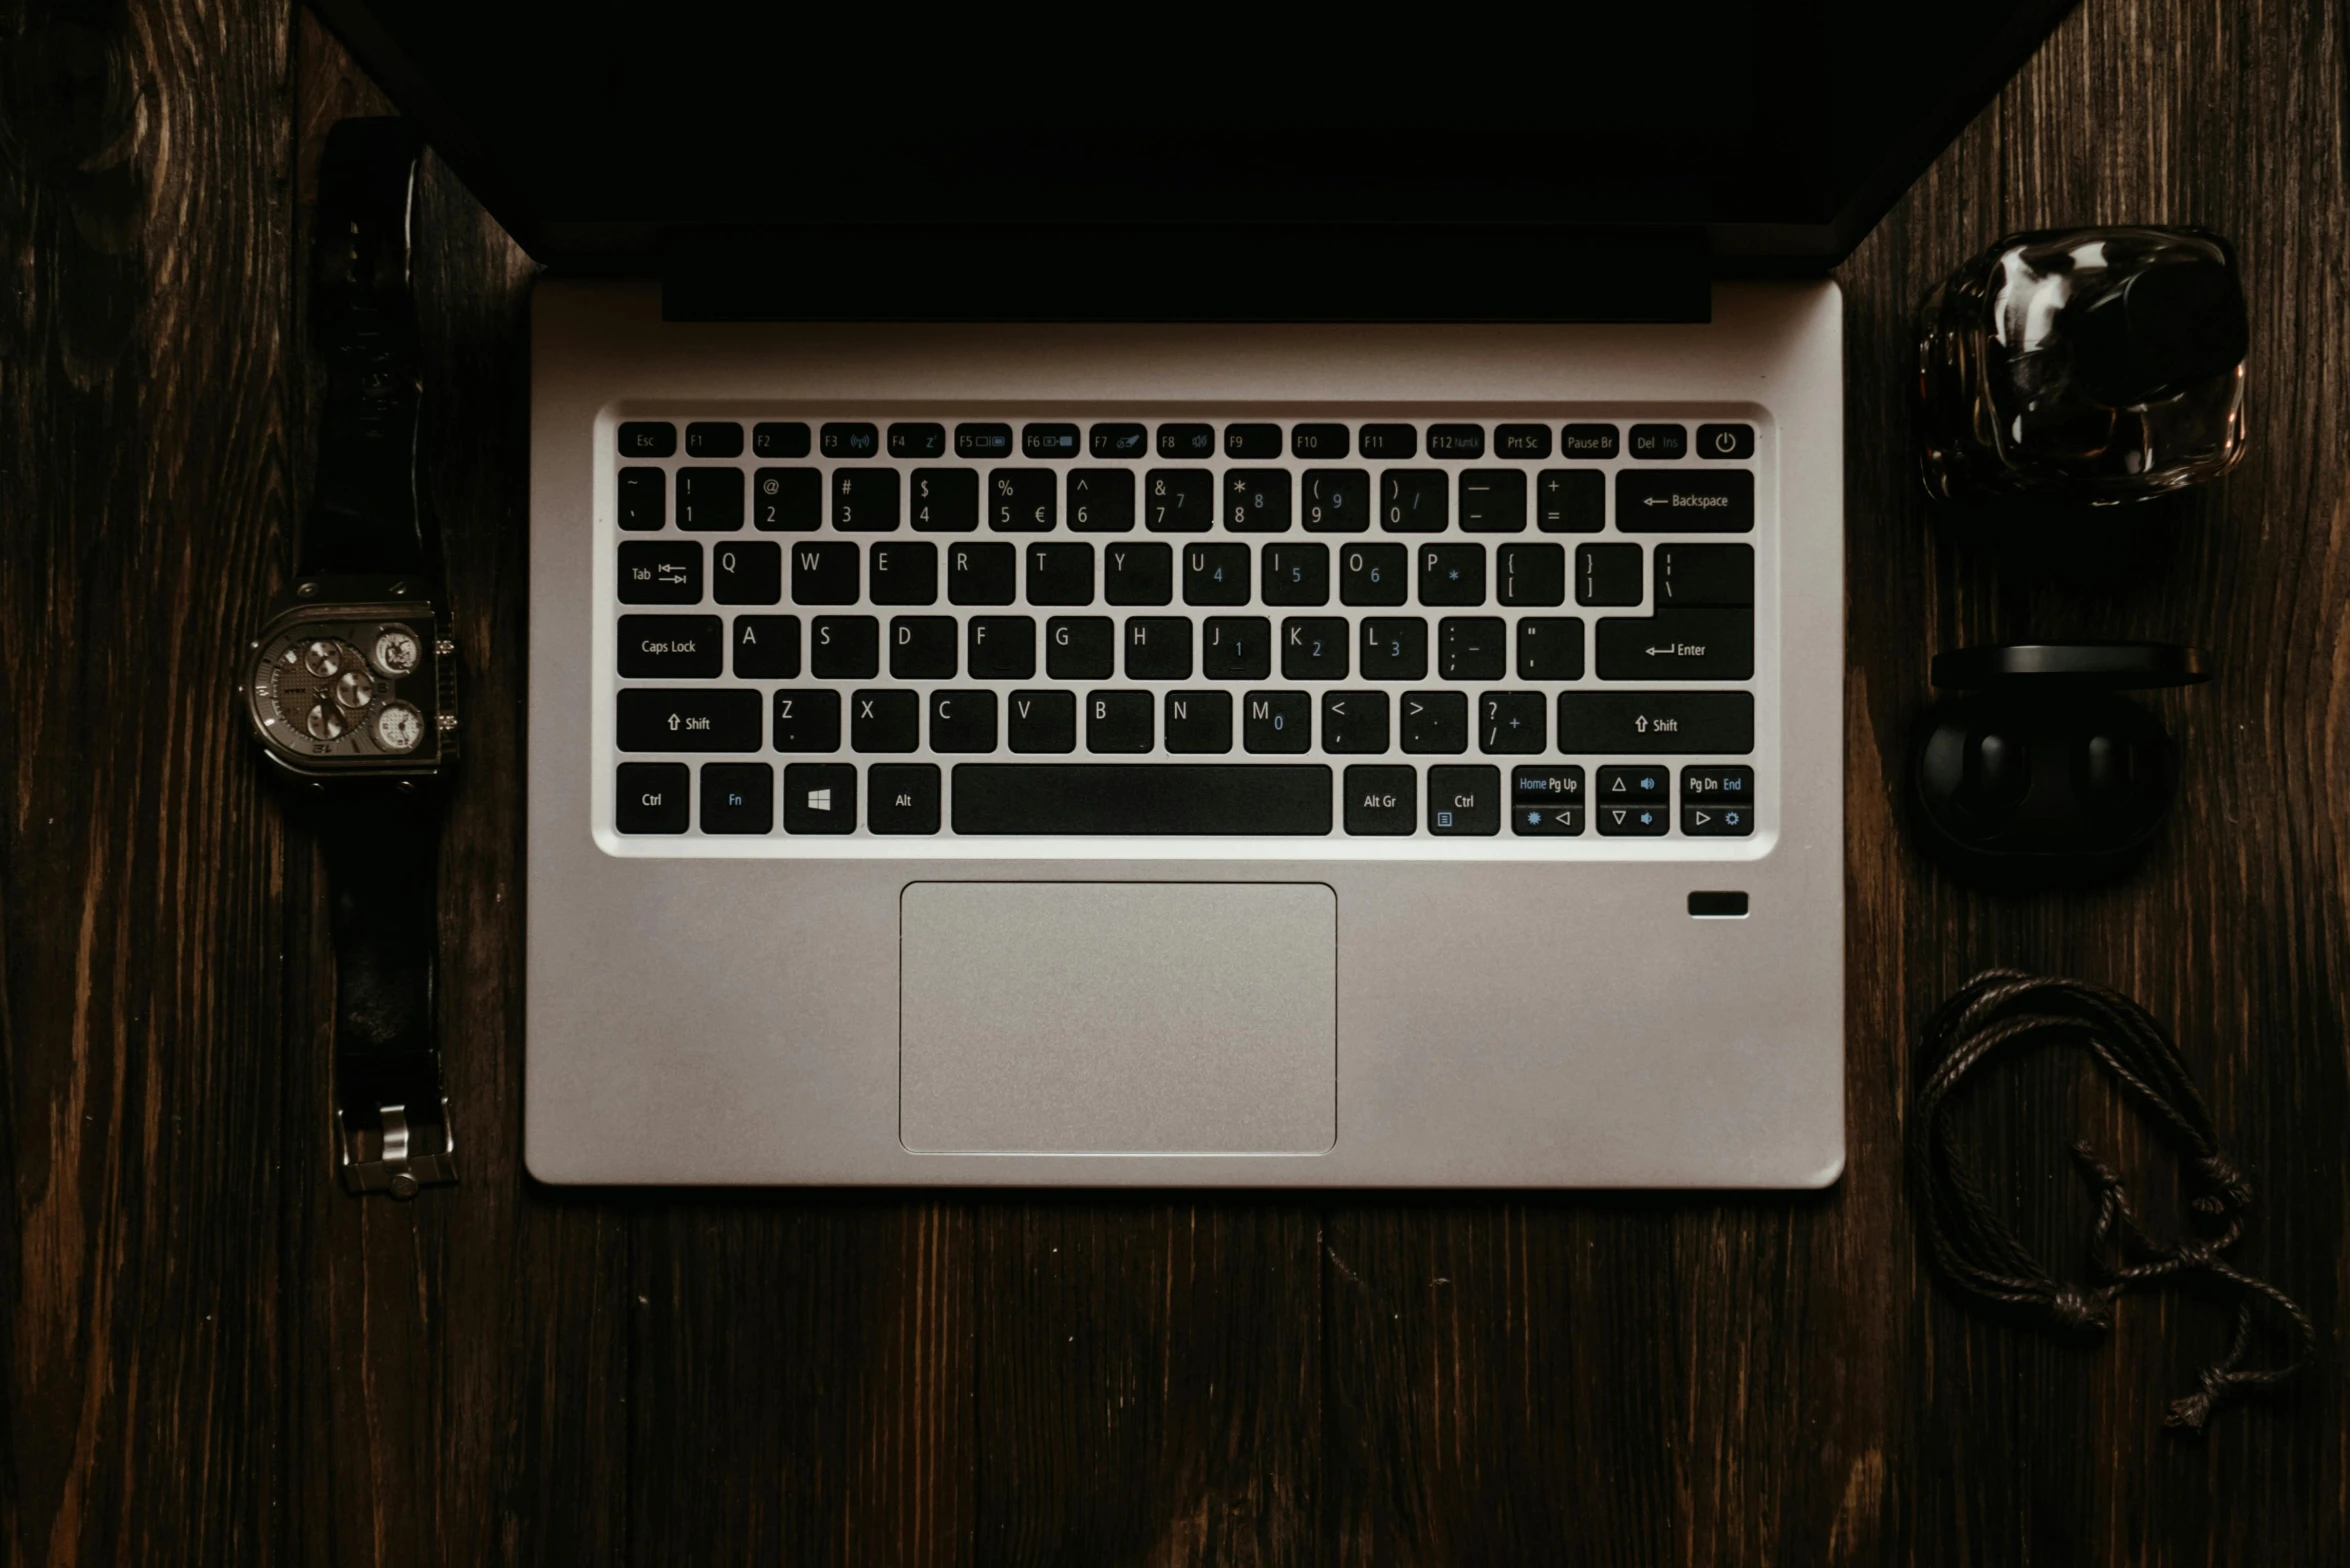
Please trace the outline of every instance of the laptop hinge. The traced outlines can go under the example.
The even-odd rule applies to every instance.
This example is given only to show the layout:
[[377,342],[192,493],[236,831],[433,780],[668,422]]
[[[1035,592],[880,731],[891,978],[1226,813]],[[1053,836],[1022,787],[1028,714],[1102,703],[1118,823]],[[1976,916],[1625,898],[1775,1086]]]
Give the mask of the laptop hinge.
[[663,234],[660,271],[666,319],[688,321],[1707,322],[1711,307],[1709,254],[1694,232],[1596,230],[1562,225],[1258,224],[940,224],[908,223],[679,229]]

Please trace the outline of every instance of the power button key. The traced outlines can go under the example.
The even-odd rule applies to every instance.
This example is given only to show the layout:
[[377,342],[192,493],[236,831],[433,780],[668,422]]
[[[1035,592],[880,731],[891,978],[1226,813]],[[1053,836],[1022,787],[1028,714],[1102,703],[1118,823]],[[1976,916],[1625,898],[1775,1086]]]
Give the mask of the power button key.
[[1754,429],[1748,424],[1706,424],[1698,426],[1697,455],[1702,459],[1729,460],[1752,458],[1754,451]]

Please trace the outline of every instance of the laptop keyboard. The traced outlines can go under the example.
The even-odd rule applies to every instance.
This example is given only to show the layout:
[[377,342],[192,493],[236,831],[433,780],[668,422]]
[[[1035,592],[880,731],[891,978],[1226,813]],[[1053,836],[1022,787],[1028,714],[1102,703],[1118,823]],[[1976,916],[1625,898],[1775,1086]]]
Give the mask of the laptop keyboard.
[[1767,801],[1756,779],[1759,618],[1757,436],[1751,420],[1366,418],[1301,413],[1289,418],[621,420],[609,478],[609,826],[625,839],[1279,838],[1561,841],[1751,838]]

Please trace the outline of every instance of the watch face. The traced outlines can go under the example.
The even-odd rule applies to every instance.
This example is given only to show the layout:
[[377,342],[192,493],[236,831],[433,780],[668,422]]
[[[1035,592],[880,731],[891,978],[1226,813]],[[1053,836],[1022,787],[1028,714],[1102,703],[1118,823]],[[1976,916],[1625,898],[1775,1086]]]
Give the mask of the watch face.
[[452,752],[453,714],[443,699],[440,665],[447,649],[436,637],[431,609],[423,605],[392,606],[308,604],[278,618],[255,644],[246,695],[252,720],[272,755],[296,771],[320,775],[351,773],[427,774]]

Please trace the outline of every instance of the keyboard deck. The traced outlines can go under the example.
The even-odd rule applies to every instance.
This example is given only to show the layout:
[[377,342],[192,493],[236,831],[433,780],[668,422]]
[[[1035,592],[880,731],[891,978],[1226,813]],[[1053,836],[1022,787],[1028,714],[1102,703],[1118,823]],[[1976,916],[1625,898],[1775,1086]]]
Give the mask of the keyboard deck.
[[1746,413],[1629,418],[1336,413],[887,417],[660,418],[634,409],[600,434],[600,567],[598,821],[619,853],[939,853],[945,840],[1119,840],[1117,855],[1214,840],[1409,852],[1754,854],[1769,831],[1775,714],[1768,422]]

